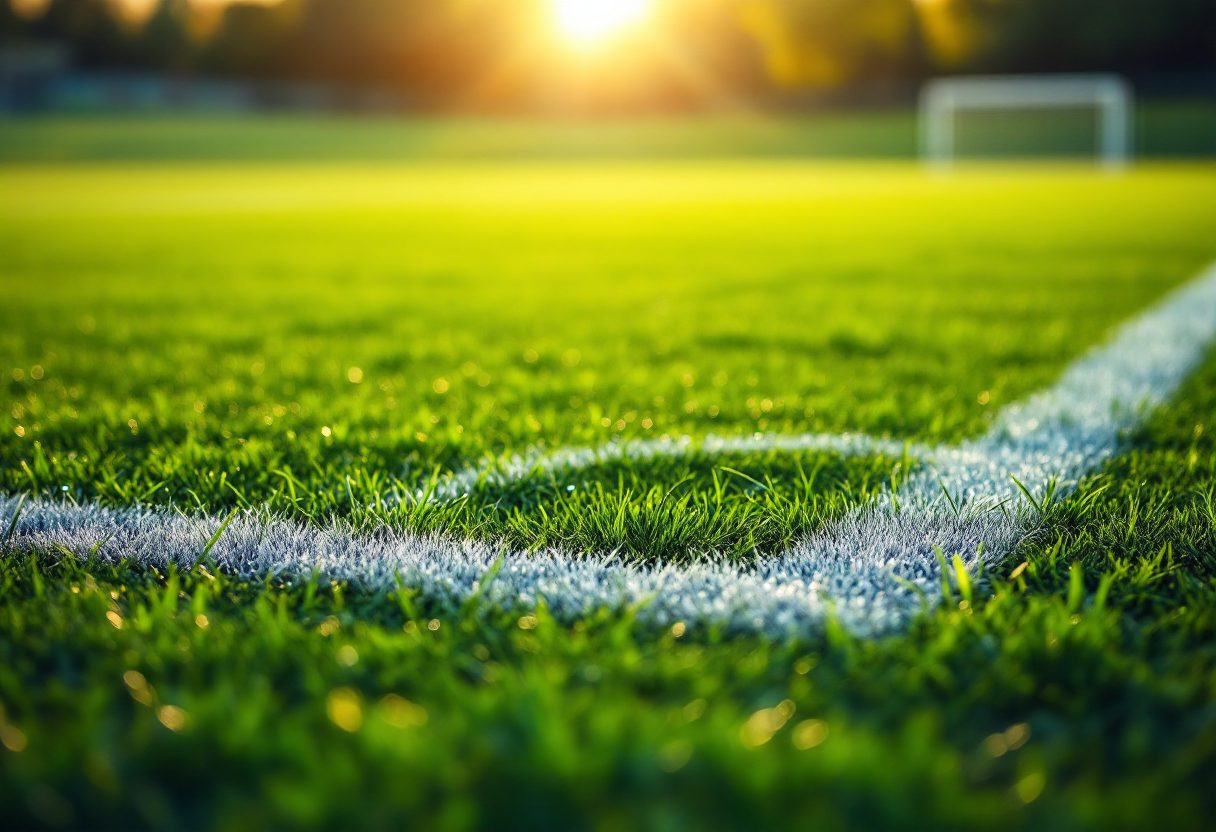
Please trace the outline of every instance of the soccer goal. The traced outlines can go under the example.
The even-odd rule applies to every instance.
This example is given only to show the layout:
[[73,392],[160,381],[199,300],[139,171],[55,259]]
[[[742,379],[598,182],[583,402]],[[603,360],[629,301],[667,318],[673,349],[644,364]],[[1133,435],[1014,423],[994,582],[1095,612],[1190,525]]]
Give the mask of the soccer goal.
[[934,164],[948,165],[960,154],[959,141],[960,113],[994,113],[1016,117],[1005,133],[1016,133],[1016,128],[1026,123],[1032,114],[1080,112],[1094,115],[1089,131],[1095,153],[1105,166],[1120,167],[1128,160],[1132,147],[1133,93],[1126,81],[1116,75],[1041,75],[1037,76],[980,76],[936,79],[924,85],[920,100],[921,155]]

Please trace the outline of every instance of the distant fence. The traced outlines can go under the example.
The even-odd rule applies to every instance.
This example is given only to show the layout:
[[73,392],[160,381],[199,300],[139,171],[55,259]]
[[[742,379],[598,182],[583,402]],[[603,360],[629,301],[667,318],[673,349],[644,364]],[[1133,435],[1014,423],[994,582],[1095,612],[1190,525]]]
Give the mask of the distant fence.
[[71,113],[186,111],[215,112],[237,112],[259,110],[298,110],[305,111],[344,110],[388,112],[408,109],[412,100],[398,90],[290,82],[215,80],[123,72],[83,72],[70,70],[70,53],[57,45],[35,45],[0,50],[0,113],[29,113],[48,112]]
[[397,111],[407,109],[410,102],[406,96],[396,91],[364,88],[346,88],[294,83],[199,80],[147,75],[108,73],[71,73],[35,84],[0,85],[0,108],[10,112],[45,112],[76,113],[130,111],[154,112],[159,111],[236,112],[260,110],[324,111],[328,110]]

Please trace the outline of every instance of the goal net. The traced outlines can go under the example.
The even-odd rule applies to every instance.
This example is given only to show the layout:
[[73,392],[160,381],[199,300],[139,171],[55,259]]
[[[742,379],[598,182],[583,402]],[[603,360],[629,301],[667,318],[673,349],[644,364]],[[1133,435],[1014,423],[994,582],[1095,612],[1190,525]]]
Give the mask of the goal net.
[[932,162],[945,165],[959,157],[1096,155],[1107,166],[1122,166],[1131,153],[1133,97],[1130,87],[1122,78],[1112,75],[1041,75],[1037,76],[984,76],[935,79],[923,87],[920,103],[921,154]]

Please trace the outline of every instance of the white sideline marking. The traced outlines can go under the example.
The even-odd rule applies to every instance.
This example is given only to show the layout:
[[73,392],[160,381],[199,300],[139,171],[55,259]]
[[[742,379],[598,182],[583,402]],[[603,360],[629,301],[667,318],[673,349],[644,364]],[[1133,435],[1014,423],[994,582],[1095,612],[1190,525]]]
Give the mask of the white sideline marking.
[[[1168,397],[1199,362],[1216,335],[1216,270],[1215,266],[1115,332],[1113,338],[1073,363],[1054,386],[1000,412],[987,434],[954,447],[915,450],[927,463],[892,492],[828,525],[781,554],[751,567],[709,562],[680,567],[631,565],[610,556],[585,556],[554,550],[528,555],[491,544],[385,531],[358,535],[339,527],[317,528],[251,511],[236,517],[209,553],[221,568],[244,577],[321,574],[325,579],[347,580],[373,588],[391,588],[399,580],[431,601],[457,605],[479,592],[485,602],[511,608],[530,608],[543,598],[555,615],[568,621],[598,609],[640,605],[638,619],[661,626],[676,620],[777,636],[817,631],[830,609],[854,634],[875,635],[903,628],[922,604],[914,584],[934,604],[942,575],[932,547],[959,554],[972,572],[998,564],[1035,528],[1036,518],[1011,475],[1040,497],[1053,479],[1062,494],[1116,453],[1122,434]],[[221,521],[138,507],[114,510],[37,499],[22,510],[12,538],[18,547],[50,549],[55,544],[83,557],[100,542],[98,555],[111,560],[131,558],[149,565],[192,564]],[[904,451],[877,439],[810,436],[704,441],[702,452],[765,447],[822,447],[843,452]],[[606,453],[685,453],[681,443],[621,443],[631,450],[566,450],[506,469],[504,475],[527,475],[537,463],[554,467],[588,464]],[[480,470],[451,478],[452,494],[486,472]],[[17,499],[0,498],[0,518],[12,517]],[[485,587],[480,581],[501,555],[502,569]]]

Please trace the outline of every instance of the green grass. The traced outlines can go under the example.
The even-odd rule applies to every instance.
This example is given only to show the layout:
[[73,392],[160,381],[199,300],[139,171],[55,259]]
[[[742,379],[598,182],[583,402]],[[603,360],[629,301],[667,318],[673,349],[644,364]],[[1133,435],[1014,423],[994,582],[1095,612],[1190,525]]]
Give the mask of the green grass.
[[[458,119],[411,116],[260,115],[256,116],[39,116],[0,125],[0,158],[7,161],[296,160],[508,159],[716,157],[742,155],[789,157],[901,158],[915,154],[915,120],[907,110],[824,114],[800,118],[774,118],[761,115],[645,117],[595,119],[473,118]],[[1206,111],[1199,118],[1206,128]]]
[[[1201,165],[1142,166],[1119,178],[1069,166],[979,168],[943,179],[907,166],[760,161],[8,166],[0,168],[0,359],[8,395],[0,421],[0,488],[123,505],[139,501],[216,511],[258,503],[314,523],[331,517],[590,550],[619,549],[637,558],[770,554],[888,481],[898,459],[773,454],[619,463],[556,480],[538,476],[439,510],[386,500],[488,454],[633,437],[850,430],[935,442],[980,434],[992,411],[1052,382],[1067,362],[1212,259],[1216,169]],[[369,595],[351,587],[239,583],[224,575],[175,575],[7,549],[0,554],[0,804],[16,826],[204,829],[333,828],[775,829],[780,828],[1202,828],[1215,808],[1209,786],[1216,771],[1213,518],[1216,364],[1209,364],[1101,475],[1049,511],[1045,529],[971,606],[948,605],[899,636],[860,642],[831,627],[823,639],[775,642],[696,631],[655,634],[607,612],[564,628],[544,614],[520,621],[490,609],[417,608],[400,593]]]
[[[616,163],[336,166],[11,167],[0,172],[0,262],[8,297],[0,313],[0,354],[10,392],[0,438],[0,487],[125,504],[139,501],[220,511],[260,503],[313,520],[352,513],[409,527],[508,537],[524,547],[562,541],[574,547],[678,558],[688,551],[770,552],[885,481],[895,461],[737,458],[723,462],[742,477],[705,463],[637,465],[573,483],[536,484],[508,496],[492,490],[438,513],[383,509],[439,472],[533,446],[592,445],[620,437],[852,430],[925,441],[951,441],[980,433],[993,409],[1041,388],[1110,327],[1194,273],[1213,253],[1207,233],[1216,204],[1216,177],[1208,166],[1157,167],[1110,179],[1087,168],[998,169],[936,179],[914,168],[743,161],[671,165]],[[675,496],[703,506],[696,523],[657,546],[653,530],[676,505],[661,496],[691,475]],[[776,481],[761,506],[750,479]],[[624,528],[616,520],[623,499],[638,516]],[[538,514],[541,486],[551,509]]]
[[[633,630],[629,618],[603,617],[562,629],[541,614],[531,630],[488,610],[413,610],[394,595],[370,597],[335,588],[240,585],[221,577],[165,575],[9,553],[2,560],[0,696],[26,748],[0,756],[0,796],[19,818],[120,828],[378,828],[406,824],[438,828],[692,829],[966,827],[1061,829],[1203,828],[1213,808],[1209,785],[1216,768],[1213,534],[1213,444],[1205,426],[1216,416],[1216,364],[1211,364],[1136,440],[1133,452],[1052,512],[1048,534],[1019,555],[1030,564],[1016,580],[998,580],[972,610],[942,610],[903,636],[867,643],[834,633],[822,641],[778,644],[691,631],[678,638]],[[188,721],[173,732],[158,720],[166,704],[186,711]],[[753,714],[789,702],[795,709],[763,744],[780,717]]]
[[[412,115],[351,117],[320,114],[214,115],[85,114],[36,116],[0,121],[0,159],[6,162],[147,161],[307,161],[330,160],[628,158],[674,159],[726,157],[908,159],[917,155],[916,115],[909,106],[883,109],[825,110],[779,114],[755,113],[627,117],[598,119],[438,118]],[[1010,152],[1072,155],[1093,151],[1093,117],[1081,112],[1035,117],[979,116],[964,124],[961,149],[970,153]],[[1137,107],[1135,147],[1144,158],[1216,156],[1216,107],[1210,99],[1144,100]]]

